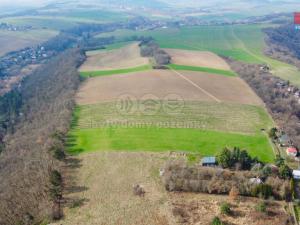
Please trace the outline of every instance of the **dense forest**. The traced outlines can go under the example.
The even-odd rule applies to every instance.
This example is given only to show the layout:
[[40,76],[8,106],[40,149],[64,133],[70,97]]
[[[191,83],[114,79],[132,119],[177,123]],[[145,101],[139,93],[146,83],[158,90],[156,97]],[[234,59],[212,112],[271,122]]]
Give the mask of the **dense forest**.
[[300,33],[299,31],[295,29],[294,25],[284,25],[282,26],[273,28],[269,28],[265,29],[264,30],[267,35],[266,40],[267,44],[266,53],[274,58],[276,58],[285,62],[295,64],[296,66],[300,66],[300,63],[298,62],[294,59],[293,58],[300,60]]
[[[29,76],[13,91],[3,97],[0,108],[1,114],[6,116],[2,129],[4,130],[9,128],[9,132],[4,138],[5,147],[1,154],[0,161],[0,180],[6,182],[0,182],[0,225],[32,224],[41,221],[46,215],[54,217],[57,216],[56,204],[59,197],[59,187],[61,180],[59,173],[60,167],[63,163],[53,157],[53,146],[57,145],[59,137],[65,134],[69,128],[72,112],[74,105],[73,98],[80,82],[79,75],[77,69],[84,59],[84,54],[78,49],[70,49],[51,59],[47,64],[43,65]],[[5,106],[10,106],[5,110]]]

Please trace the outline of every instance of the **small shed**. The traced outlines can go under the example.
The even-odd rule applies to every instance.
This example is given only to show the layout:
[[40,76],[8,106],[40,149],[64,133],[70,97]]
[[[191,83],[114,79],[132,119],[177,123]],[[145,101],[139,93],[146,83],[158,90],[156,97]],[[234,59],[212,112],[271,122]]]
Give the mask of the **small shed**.
[[292,157],[296,157],[298,153],[298,150],[297,149],[293,147],[290,147],[286,149],[286,151],[287,155]]
[[203,159],[202,157],[201,164],[203,166],[216,166],[216,157],[204,157]]
[[293,174],[292,172],[293,176],[293,178],[297,180],[300,180],[300,170],[293,170]]

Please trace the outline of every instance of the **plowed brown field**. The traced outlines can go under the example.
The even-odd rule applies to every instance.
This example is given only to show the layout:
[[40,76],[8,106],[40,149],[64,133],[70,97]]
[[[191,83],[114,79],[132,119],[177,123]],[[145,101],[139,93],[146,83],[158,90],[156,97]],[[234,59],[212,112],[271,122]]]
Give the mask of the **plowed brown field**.
[[228,64],[222,58],[215,54],[211,52],[201,51],[191,51],[187,50],[171,49],[165,49],[165,50],[172,58],[172,63],[174,64],[191,66],[206,67],[217,69],[227,70],[231,70]]
[[77,103],[81,105],[92,104],[116,100],[123,94],[131,94],[137,98],[141,98],[145,95],[150,94],[154,95],[160,99],[169,94],[177,94],[183,99],[189,101],[207,101],[226,102],[256,105],[262,105],[261,101],[257,96],[244,81],[237,77],[229,77],[211,74],[188,71],[180,71],[180,72],[168,70],[154,70],[152,71],[140,72],[123,75],[108,76],[92,78],[88,79],[82,86],[77,95]]
[[136,67],[143,65],[149,64],[149,59],[144,57],[141,57],[140,53],[140,49],[137,43],[134,43],[122,48],[114,50],[100,52],[97,54],[89,56],[88,57],[85,63],[80,67],[80,71],[84,72],[85,71],[91,71],[108,70],[123,69],[127,68]]

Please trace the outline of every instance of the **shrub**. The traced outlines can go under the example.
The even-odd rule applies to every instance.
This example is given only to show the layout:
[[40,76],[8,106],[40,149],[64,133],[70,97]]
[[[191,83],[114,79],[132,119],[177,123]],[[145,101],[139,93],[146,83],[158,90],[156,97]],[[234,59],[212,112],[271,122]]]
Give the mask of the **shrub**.
[[229,204],[225,202],[226,203],[222,203],[220,208],[221,214],[228,215],[232,214],[231,213],[230,205]]
[[211,223],[211,225],[224,225],[224,224],[218,217],[214,217]]
[[261,202],[255,206],[256,211],[260,212],[265,213],[267,209],[267,206],[265,202]]
[[284,179],[290,179],[292,176],[292,172],[290,168],[286,165],[281,165],[279,169],[279,176]]
[[229,148],[224,148],[218,156],[217,154],[217,160],[219,165],[220,165],[224,168],[232,168],[237,165],[239,165],[239,168],[244,170],[248,170],[251,169],[251,165],[256,162],[258,162],[259,161],[255,158],[252,159],[251,157],[246,150],[240,150],[240,149],[236,147],[232,150],[228,149]]
[[255,186],[252,190],[251,192],[252,196],[257,197],[258,197],[258,196],[262,198],[267,199],[271,196],[273,192],[272,191],[272,187],[270,185],[266,184],[262,184]]
[[60,148],[56,148],[53,153],[53,157],[58,160],[64,160],[66,157],[65,152]]

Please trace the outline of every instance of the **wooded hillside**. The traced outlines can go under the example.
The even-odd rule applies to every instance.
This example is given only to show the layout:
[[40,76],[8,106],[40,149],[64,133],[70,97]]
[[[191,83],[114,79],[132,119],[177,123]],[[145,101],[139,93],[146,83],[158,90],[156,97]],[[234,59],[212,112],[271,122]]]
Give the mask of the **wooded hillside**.
[[[53,205],[49,196],[50,181],[49,176],[53,170],[59,170],[61,163],[53,158],[49,150],[53,144],[53,133],[58,132],[64,133],[68,130],[71,118],[72,110],[74,106],[73,97],[80,82],[77,68],[82,62],[85,56],[77,49],[72,49],[65,52],[50,60],[47,64],[42,66],[24,80],[20,86],[14,92],[15,98],[11,98],[7,101],[17,101],[18,108],[15,112],[14,123],[11,127],[12,133],[7,135],[4,139],[5,148],[0,156],[0,225],[33,224],[39,222],[47,216],[51,215]],[[10,105],[17,105],[13,102],[9,102]]]

